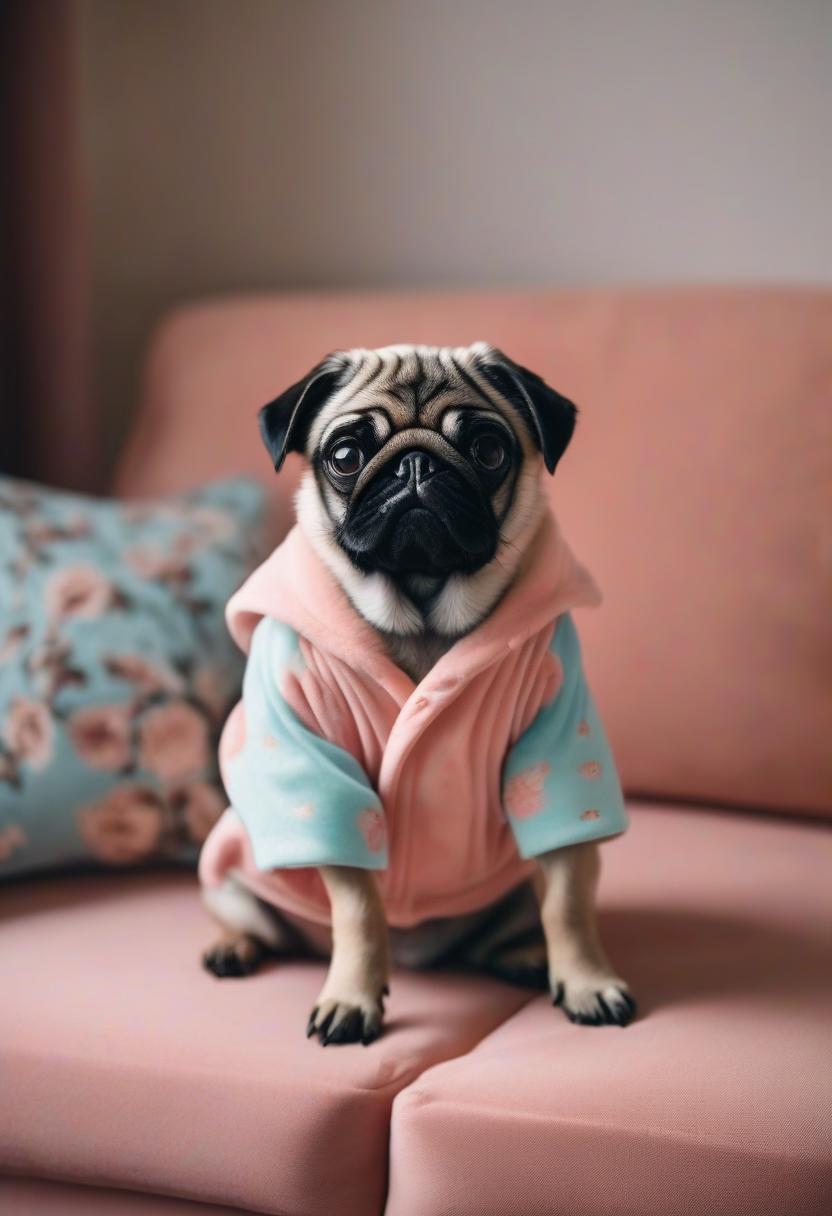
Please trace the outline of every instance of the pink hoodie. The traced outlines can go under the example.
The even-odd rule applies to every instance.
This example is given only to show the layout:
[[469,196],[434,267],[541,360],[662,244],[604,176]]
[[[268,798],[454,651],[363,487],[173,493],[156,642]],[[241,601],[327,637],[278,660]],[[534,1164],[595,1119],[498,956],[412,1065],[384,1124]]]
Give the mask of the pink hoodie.
[[[253,820],[247,817],[244,776],[267,754],[278,784],[281,741],[262,734],[247,743],[248,693],[229,718],[220,747],[223,774],[234,804],[211,832],[199,863],[202,882],[214,886],[232,867],[255,893],[284,910],[320,923],[329,921],[328,899],[314,866],[324,861],[380,867],[379,884],[390,925],[406,928],[430,918],[466,914],[490,904],[526,878],[534,868],[531,857],[549,848],[618,833],[627,825],[613,762],[590,701],[575,680],[565,705],[564,662],[553,640],[559,618],[575,608],[600,602],[596,585],[561,538],[555,519],[547,514],[514,584],[487,619],[448,651],[418,685],[389,659],[380,636],[362,619],[298,527],[231,599],[226,613],[231,634],[247,654],[259,621],[270,617],[297,635],[298,659],[265,675],[302,731],[329,741],[359,764],[374,802],[357,817],[371,859],[365,863],[288,843],[295,826],[307,834],[315,817],[315,794],[289,808],[252,796]],[[570,732],[559,771],[559,742],[548,735],[544,753],[522,751],[535,737],[534,724],[553,717],[557,709],[558,739]],[[545,809],[557,808],[558,826],[546,827]],[[604,770],[606,802],[593,797]],[[268,821],[268,840],[258,849],[257,835]],[[551,796],[542,792],[551,773]]]

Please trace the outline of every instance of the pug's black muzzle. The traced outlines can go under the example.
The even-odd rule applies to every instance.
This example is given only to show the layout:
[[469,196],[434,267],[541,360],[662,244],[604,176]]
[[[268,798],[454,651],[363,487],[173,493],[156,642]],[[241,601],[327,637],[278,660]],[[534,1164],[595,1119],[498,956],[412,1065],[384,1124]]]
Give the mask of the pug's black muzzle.
[[358,567],[367,572],[382,570],[393,575],[416,574],[435,576],[474,572],[493,558],[497,545],[497,525],[492,506],[474,478],[468,478],[432,452],[414,450],[397,455],[371,480],[355,502],[351,503],[337,539]]

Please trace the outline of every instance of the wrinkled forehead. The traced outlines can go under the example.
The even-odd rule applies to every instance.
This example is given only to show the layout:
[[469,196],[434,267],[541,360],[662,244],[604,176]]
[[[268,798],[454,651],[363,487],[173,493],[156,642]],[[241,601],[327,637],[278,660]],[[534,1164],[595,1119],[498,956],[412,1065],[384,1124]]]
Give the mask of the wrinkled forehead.
[[337,390],[321,409],[310,430],[310,445],[315,448],[337,423],[364,416],[371,422],[384,421],[386,432],[414,428],[438,429],[449,409],[471,409],[508,418],[514,411],[491,387],[478,370],[478,360],[490,349],[483,342],[467,347],[444,347],[397,345],[376,349],[357,349],[343,352],[346,367],[345,377]]

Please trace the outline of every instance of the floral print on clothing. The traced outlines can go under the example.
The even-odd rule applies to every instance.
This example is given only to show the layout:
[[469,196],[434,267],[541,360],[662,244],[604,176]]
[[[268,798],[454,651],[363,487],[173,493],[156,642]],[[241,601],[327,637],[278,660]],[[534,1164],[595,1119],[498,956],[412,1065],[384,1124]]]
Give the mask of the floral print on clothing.
[[358,824],[368,849],[373,853],[378,853],[384,850],[387,844],[386,826],[383,814],[375,808],[366,808],[359,813]]
[[303,642],[296,633],[273,618],[263,618],[254,630],[243,685],[243,699],[225,726],[221,751],[223,774],[233,810],[240,816],[250,840],[255,866],[261,870],[333,864],[380,870],[387,866],[387,826],[383,806],[366,773],[353,755],[312,729],[297,715],[284,694],[286,673],[300,670]]
[[243,660],[225,628],[224,611],[226,600],[262,557],[263,491],[244,478],[219,482],[180,499],[130,504],[90,499],[0,477],[0,876],[91,860],[108,865],[131,865],[155,856],[195,861],[197,850],[226,805],[217,768],[216,746],[223,719],[240,694]]
[[544,807],[543,783],[550,770],[550,765],[544,760],[518,773],[507,781],[504,788],[504,804],[508,813],[515,818],[523,819],[539,813]]
[[503,770],[503,801],[521,856],[528,859],[559,848],[615,835],[627,828],[627,815],[612,753],[584,676],[577,632],[570,614],[565,614],[557,621],[550,649],[561,665],[564,680],[554,701],[544,706],[510,751]]

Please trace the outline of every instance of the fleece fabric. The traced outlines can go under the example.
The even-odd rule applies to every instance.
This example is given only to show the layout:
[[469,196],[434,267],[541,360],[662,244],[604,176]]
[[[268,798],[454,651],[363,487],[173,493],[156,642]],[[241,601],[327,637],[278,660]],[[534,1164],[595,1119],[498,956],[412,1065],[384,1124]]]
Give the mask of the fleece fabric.
[[571,553],[550,514],[545,519],[509,592],[481,625],[456,643],[418,684],[392,662],[380,638],[355,609],[298,527],[230,600],[227,617],[232,636],[249,656],[242,699],[228,720],[219,752],[231,805],[206,842],[199,867],[203,882],[214,886],[232,868],[257,894],[287,912],[320,923],[328,922],[328,899],[315,867],[335,863],[376,870],[389,924],[403,929],[432,918],[464,915],[494,902],[530,875],[534,858],[551,849],[621,833],[628,825],[614,760],[586,683],[571,609],[599,603],[594,581]]

